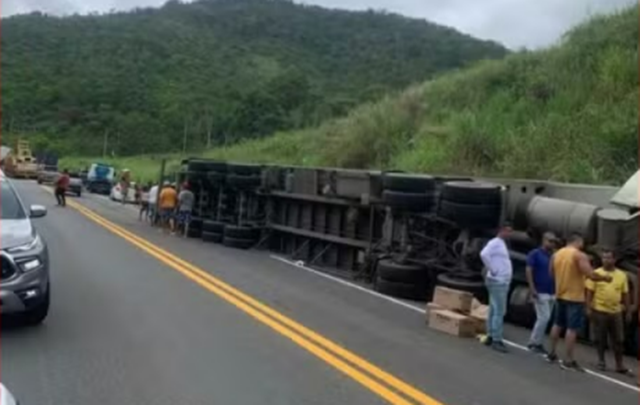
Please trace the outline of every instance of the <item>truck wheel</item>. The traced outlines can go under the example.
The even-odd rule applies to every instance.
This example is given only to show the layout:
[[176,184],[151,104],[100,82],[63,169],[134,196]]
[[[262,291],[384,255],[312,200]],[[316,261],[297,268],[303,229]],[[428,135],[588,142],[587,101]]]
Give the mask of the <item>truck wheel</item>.
[[257,228],[242,226],[226,225],[224,228],[224,233],[225,237],[236,239],[254,240],[258,238],[259,231]]
[[374,286],[375,290],[383,294],[399,298],[414,300],[425,300],[429,292],[427,288],[419,284],[413,284],[389,281],[377,276]]
[[248,249],[254,246],[256,242],[255,241],[254,239],[241,239],[233,238],[226,236],[223,239],[223,245],[228,247],[240,249]]
[[217,243],[221,243],[223,240],[223,235],[219,233],[215,233],[211,232],[203,231],[201,235],[203,241],[208,242]]
[[208,220],[204,220],[202,221],[202,225],[201,227],[203,231],[211,233],[223,234],[225,229],[225,224],[222,222]]
[[405,283],[411,284],[416,283],[424,283],[429,281],[429,273],[426,267],[420,265],[410,264],[403,264],[394,262],[392,259],[383,259],[378,262],[377,269],[377,273],[379,277],[387,281]]
[[385,190],[382,195],[382,202],[389,207],[404,211],[417,212],[430,212],[434,203],[434,197],[432,193],[411,193]]
[[385,173],[382,178],[383,182],[383,188],[386,190],[409,193],[423,193],[432,192],[435,188],[435,179],[430,176],[413,175],[409,174]]
[[495,184],[469,181],[454,181],[444,183],[442,190],[442,199],[452,202],[457,203],[473,205],[501,205],[501,187]]
[[481,275],[478,273],[473,273],[470,272],[466,273],[445,273],[438,275],[436,285],[471,293],[477,298],[482,301],[486,293],[486,288]]

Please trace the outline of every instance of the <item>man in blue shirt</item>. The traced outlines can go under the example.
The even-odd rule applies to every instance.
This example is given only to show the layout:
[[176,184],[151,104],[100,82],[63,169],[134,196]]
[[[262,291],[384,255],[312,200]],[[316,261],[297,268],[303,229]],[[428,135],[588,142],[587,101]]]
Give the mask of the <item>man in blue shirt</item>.
[[547,354],[542,343],[553,309],[555,302],[555,285],[549,269],[551,257],[556,247],[556,243],[557,239],[553,233],[548,232],[543,235],[541,247],[533,250],[527,255],[526,275],[530,290],[531,297],[535,307],[536,315],[537,319],[530,338],[528,346],[530,351],[541,354]]

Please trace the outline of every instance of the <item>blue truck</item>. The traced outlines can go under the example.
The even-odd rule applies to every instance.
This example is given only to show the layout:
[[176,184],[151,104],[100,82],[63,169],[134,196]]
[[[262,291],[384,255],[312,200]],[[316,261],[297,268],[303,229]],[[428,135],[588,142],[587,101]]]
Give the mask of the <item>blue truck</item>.
[[114,182],[115,170],[113,166],[101,163],[93,163],[88,170],[86,180],[86,187],[89,192],[105,195],[109,195]]

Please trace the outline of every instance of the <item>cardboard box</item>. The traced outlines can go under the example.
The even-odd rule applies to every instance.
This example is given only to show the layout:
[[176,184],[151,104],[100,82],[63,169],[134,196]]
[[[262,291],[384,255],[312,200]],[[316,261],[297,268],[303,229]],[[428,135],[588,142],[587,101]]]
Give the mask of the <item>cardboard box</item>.
[[426,317],[425,319],[428,326],[429,322],[430,314],[432,311],[438,310],[440,310],[444,309],[444,308],[437,304],[433,302],[431,302],[427,304],[426,309]]
[[430,312],[429,324],[430,328],[455,336],[462,337],[472,337],[476,336],[476,324],[474,320],[464,315],[448,310],[434,310]]
[[459,312],[465,314],[469,314],[471,311],[474,298],[472,294],[468,292],[460,291],[441,286],[437,286],[435,290],[433,301],[434,303],[443,307],[449,310]]
[[486,324],[488,317],[489,307],[485,305],[478,303],[479,305],[473,306],[470,316],[476,324],[476,332],[479,334],[486,334]]

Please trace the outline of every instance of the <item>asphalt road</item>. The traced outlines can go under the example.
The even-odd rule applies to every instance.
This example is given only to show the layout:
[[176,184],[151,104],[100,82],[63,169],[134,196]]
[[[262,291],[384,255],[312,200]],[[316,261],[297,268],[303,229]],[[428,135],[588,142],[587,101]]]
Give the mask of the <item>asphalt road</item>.
[[[589,375],[563,371],[530,354],[514,350],[508,355],[497,355],[472,340],[455,339],[426,329],[422,314],[275,260],[263,252],[243,252],[165,235],[138,222],[133,210],[89,194],[76,201],[101,216],[92,219],[73,207],[60,208],[53,206],[53,197],[35,183],[21,182],[16,184],[27,204],[43,203],[49,206],[49,215],[35,223],[49,244],[52,261],[52,313],[40,328],[3,327],[0,342],[1,380],[20,397],[23,405],[111,405],[181,404],[266,405],[309,404],[354,405],[395,403],[375,389],[381,384],[410,404],[449,405],[583,405],[608,403],[623,405],[638,404],[638,392]],[[264,316],[216,287],[223,281],[262,303],[277,314],[312,330],[419,391],[421,396],[407,396],[408,388],[392,383],[389,375],[381,377],[344,354],[322,354],[306,339]],[[195,275],[195,269],[208,274],[211,280]],[[187,262],[180,265],[170,253]]]

